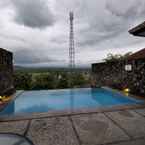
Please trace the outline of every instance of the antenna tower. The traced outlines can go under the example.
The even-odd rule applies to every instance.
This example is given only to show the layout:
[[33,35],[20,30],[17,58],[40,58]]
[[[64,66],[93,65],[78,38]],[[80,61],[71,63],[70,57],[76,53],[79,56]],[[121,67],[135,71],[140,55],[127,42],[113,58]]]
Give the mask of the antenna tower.
[[70,28],[69,43],[69,67],[71,72],[74,70],[75,66],[75,54],[74,39],[74,29],[73,31],[74,27],[73,24],[74,16],[73,12],[71,12],[69,13],[70,21]]

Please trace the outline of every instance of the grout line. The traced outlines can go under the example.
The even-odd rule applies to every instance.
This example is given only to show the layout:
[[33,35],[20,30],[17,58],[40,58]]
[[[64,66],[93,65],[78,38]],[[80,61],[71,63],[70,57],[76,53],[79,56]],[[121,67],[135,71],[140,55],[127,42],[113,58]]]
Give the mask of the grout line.
[[28,124],[25,131],[23,135],[26,136],[29,130],[31,124],[31,120],[29,120]]
[[133,111],[142,117],[144,117],[145,119],[145,115],[144,115],[141,113],[135,110],[131,110]]
[[120,124],[115,121],[109,116],[105,113],[102,113],[110,120],[122,130],[130,139],[131,141],[134,137],[127,132],[124,128],[122,128]]
[[113,145],[123,143],[129,143],[133,141],[133,142],[136,141],[144,140],[145,138],[145,137],[140,137],[142,138],[135,138],[130,140],[122,141],[117,141],[110,143],[100,144],[103,145]]
[[73,121],[70,115],[69,117],[68,117],[72,125],[73,131],[74,129],[74,132],[78,141],[79,145],[82,145],[82,143],[76,129]]
[[[27,141],[29,141],[27,142],[31,145],[35,145],[33,143],[29,138],[17,133],[8,132],[6,133],[0,133],[1,136],[1,134],[4,135],[12,135],[23,138]],[[20,145],[22,143],[18,144]]]

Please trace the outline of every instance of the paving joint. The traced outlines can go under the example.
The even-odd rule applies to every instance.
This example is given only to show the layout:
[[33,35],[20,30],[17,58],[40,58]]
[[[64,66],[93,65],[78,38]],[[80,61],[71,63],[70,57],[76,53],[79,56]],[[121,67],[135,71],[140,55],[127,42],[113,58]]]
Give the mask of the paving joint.
[[113,124],[114,124],[120,128],[126,135],[130,138],[129,141],[135,138],[131,135],[123,128],[115,121],[105,113],[103,113],[109,120],[113,122]]
[[79,145],[83,145],[82,144],[81,140],[78,134],[73,121],[71,117],[72,116],[68,116],[68,118],[70,121],[72,125],[73,130],[78,141]]
[[141,113],[135,110],[131,110],[133,111],[139,115],[145,118],[145,115],[144,115]]
[[[14,135],[18,137],[22,137],[23,138],[27,141],[32,145],[35,145],[33,143],[29,138],[17,133],[12,133],[6,132],[8,133],[0,133],[1,136],[1,134],[6,135]],[[19,142],[15,144],[13,145],[19,145],[23,143],[24,142]]]
[[27,125],[26,129],[23,135],[26,137],[27,134],[29,130],[31,124],[31,120],[30,119]]
[[139,138],[134,138],[130,140],[125,140],[127,141],[123,140],[125,141],[115,141],[111,143],[100,144],[103,145],[113,145],[123,143],[129,143],[133,141],[137,141],[145,139],[145,137],[141,137]]

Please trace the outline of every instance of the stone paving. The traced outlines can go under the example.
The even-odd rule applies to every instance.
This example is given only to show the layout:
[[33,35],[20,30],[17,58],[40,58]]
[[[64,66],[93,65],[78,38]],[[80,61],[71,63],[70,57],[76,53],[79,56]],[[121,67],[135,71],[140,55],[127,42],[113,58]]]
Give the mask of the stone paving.
[[33,145],[31,141],[30,141],[24,137],[19,135],[11,134],[0,134],[0,144],[3,145]]
[[141,116],[133,111],[117,111],[119,112],[107,113],[105,114],[107,115],[118,125],[131,137],[135,138],[140,137],[145,137],[145,121],[144,117]]
[[0,133],[14,133],[22,135],[25,133],[28,123],[28,121],[18,121],[14,122],[0,122]]
[[[53,117],[49,117],[43,118],[13,121],[0,122],[0,133],[11,133],[19,135],[28,139],[33,142],[34,145],[145,145],[145,109],[136,109],[132,110],[116,111],[111,112],[97,113],[90,113],[86,114],[70,115]],[[0,141],[0,145],[3,145]]]

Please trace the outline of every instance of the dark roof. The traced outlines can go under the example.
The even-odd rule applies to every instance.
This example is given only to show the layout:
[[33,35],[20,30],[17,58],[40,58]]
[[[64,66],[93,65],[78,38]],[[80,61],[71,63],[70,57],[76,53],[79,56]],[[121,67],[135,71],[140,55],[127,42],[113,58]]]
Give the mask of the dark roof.
[[130,30],[129,31],[130,34],[137,36],[145,37],[145,21],[139,25],[135,27]]
[[11,53],[11,54],[13,53],[3,48],[0,48],[0,52],[4,53],[2,52],[7,53]]
[[142,49],[139,51],[135,53],[134,53],[128,57],[128,60],[134,60],[141,59],[145,59],[145,48],[143,49]]
[[91,64],[94,65],[101,65],[99,64],[105,65],[110,64],[119,63],[120,61],[124,61],[122,60],[110,60],[108,61],[100,62]]

